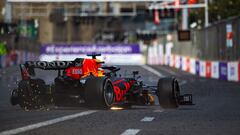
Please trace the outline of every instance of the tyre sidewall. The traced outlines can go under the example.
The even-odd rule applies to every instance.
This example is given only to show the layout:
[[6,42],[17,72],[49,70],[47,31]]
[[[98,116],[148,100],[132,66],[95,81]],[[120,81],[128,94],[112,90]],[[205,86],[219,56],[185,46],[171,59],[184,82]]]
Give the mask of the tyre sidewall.
[[[85,88],[85,100],[87,105],[91,108],[108,109],[113,105],[115,96],[114,93],[114,91],[112,83],[110,79],[105,77],[91,77],[86,81]],[[107,103],[107,100],[105,94],[106,90],[106,86],[107,88],[109,84],[112,90],[113,98],[111,103]]]

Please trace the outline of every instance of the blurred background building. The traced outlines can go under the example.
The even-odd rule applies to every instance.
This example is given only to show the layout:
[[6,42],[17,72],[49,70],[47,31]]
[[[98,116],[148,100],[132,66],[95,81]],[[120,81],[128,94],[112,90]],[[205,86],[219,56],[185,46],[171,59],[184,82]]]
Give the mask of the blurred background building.
[[[124,41],[128,32],[135,31],[138,26],[133,24],[146,21],[143,17],[139,19],[138,13],[145,14],[146,4],[144,3],[79,3],[14,3],[12,6],[12,14],[13,22],[20,23],[22,28],[20,32],[25,32],[25,34],[33,38],[37,38],[41,43],[45,43],[60,42],[64,43],[79,42],[90,42],[103,41],[120,42]],[[23,30],[27,28],[27,30]]]
[[[203,59],[216,60],[238,60],[240,57],[240,41],[239,37],[240,33],[239,18],[239,0],[225,0],[221,1],[213,0],[209,0],[208,7],[210,26],[205,27],[204,8],[190,8],[187,10],[180,8],[175,8],[179,5],[185,5],[204,4],[205,0],[165,0],[157,2],[130,2],[126,3],[122,2],[68,2],[15,2],[19,0],[4,0],[0,2],[1,9],[0,22],[1,35],[0,39],[7,44],[8,50],[15,49],[25,50],[39,52],[40,45],[51,43],[115,43],[140,43],[150,46],[155,43],[164,45],[168,42],[174,42],[172,53],[187,56]],[[179,40],[181,35],[181,31],[187,33],[187,40]],[[157,4],[159,8],[149,9],[151,5],[156,6]],[[166,8],[170,6],[177,6],[173,8]],[[229,43],[227,38],[230,38]]]

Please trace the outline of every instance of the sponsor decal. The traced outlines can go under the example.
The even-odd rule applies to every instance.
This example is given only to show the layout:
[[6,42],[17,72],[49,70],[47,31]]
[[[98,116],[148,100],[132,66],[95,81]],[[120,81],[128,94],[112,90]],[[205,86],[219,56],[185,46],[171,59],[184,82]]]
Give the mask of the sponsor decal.
[[171,59],[171,55],[169,55],[168,58],[168,65],[170,66]]
[[[100,60],[105,61],[106,64],[123,65],[141,65],[145,63],[144,58],[142,54],[134,54],[130,55],[118,54],[103,54],[102,56],[96,57]],[[56,59],[63,61],[72,61],[76,59],[77,58],[90,58],[85,55],[86,54],[78,55],[72,55],[68,54],[70,55],[41,55],[40,58],[41,61],[48,61],[48,62],[52,61],[56,61]]]
[[169,66],[172,67],[173,63],[173,55],[170,55],[170,62]]
[[192,58],[190,60],[190,71],[192,74],[196,74],[196,60]]
[[200,61],[200,67],[199,65],[200,69],[200,76],[202,77],[206,77],[206,62],[204,61]]
[[227,76],[228,80],[231,81],[238,81],[238,62],[228,62],[227,65],[228,63],[227,73],[228,71]]
[[180,56],[176,55],[176,61],[175,68],[178,68],[179,70],[180,66]]
[[70,61],[55,61],[51,62],[41,61],[29,61],[25,63],[27,64],[27,66],[35,68],[49,69],[54,68],[65,68],[69,66],[69,65],[73,63]]
[[190,58],[188,56],[186,59],[186,71],[189,72],[190,72]]
[[176,63],[176,57],[177,56],[173,55],[173,66],[171,67],[175,67]]
[[147,62],[149,65],[153,65],[153,47],[149,47],[148,50],[148,58]]
[[198,61],[196,61],[196,74],[199,75],[200,75],[200,62]]
[[41,54],[89,54],[93,53],[110,54],[138,54],[140,53],[140,49],[139,44],[43,44],[41,48]]
[[170,56],[169,55],[165,55],[165,65],[170,65]]
[[215,62],[211,62],[211,77],[217,79],[219,78],[219,62],[213,61]]
[[233,31],[232,24],[226,24],[226,43],[227,47],[233,47],[233,34],[234,36]]
[[123,80],[120,80],[113,82],[114,86],[115,100],[115,101],[120,102],[120,101],[124,101],[124,97],[128,90],[130,89],[131,85],[130,83]]
[[182,61],[182,57],[180,57],[180,64],[179,69],[182,69],[182,64],[183,66]]
[[148,56],[145,60],[144,58],[145,58],[142,53],[141,53],[139,44],[123,44],[119,43],[99,44],[89,44],[79,43],[73,44],[75,43],[71,44],[43,44],[41,48],[41,52],[40,59],[42,61],[72,61],[77,58],[90,58],[86,56],[86,54],[99,53],[103,55],[97,58],[103,60],[104,60],[106,64],[113,64],[124,65],[128,64],[135,65],[139,65],[145,64],[146,60],[148,64],[152,64],[156,63],[157,59],[154,54],[155,54],[154,50],[153,49],[155,48],[150,47],[148,51]]
[[175,57],[175,55],[171,55],[171,59],[170,64],[171,67],[174,67],[175,63],[175,59],[174,61]]
[[206,76],[207,78],[211,78],[211,71],[212,73],[211,66],[211,61],[207,61],[206,64]]
[[227,63],[225,62],[220,62],[219,65],[219,78],[222,80],[227,80],[227,73],[228,75],[227,67]]
[[186,71],[186,57],[182,57],[181,61],[182,60],[181,64],[182,62],[182,66],[181,69],[184,71]]
[[240,61],[238,64],[238,81],[240,81]]
[[158,49],[159,55],[158,53],[159,57],[159,60],[161,65],[165,64],[164,63],[164,56],[163,45],[161,43],[158,47]]

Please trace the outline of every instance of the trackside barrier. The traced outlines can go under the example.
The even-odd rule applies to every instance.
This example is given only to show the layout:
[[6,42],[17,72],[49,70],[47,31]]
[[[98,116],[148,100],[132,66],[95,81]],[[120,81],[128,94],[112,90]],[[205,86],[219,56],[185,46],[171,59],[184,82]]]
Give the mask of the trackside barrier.
[[228,62],[228,66],[226,67],[228,67],[227,71],[228,71],[227,75],[229,76],[227,77],[229,81],[238,81],[239,77],[238,79],[239,72],[238,74],[238,64],[239,66],[238,62]]
[[212,73],[211,67],[211,63],[212,65],[211,61],[206,61],[206,78],[211,78],[211,71]]
[[203,61],[198,62],[201,63],[199,65],[200,69],[199,73],[201,77],[206,77],[206,63],[207,62]]
[[[165,65],[179,69],[201,77],[217,79],[223,80],[230,81],[240,82],[240,62],[238,61],[209,61],[201,60],[184,56],[176,55],[165,55],[164,57],[160,57],[157,61],[163,61],[165,62],[160,65]],[[146,64],[153,65],[155,64],[149,63]],[[148,57],[148,60],[150,60],[152,58]]]
[[240,80],[240,61],[238,64],[238,80]]
[[182,64],[181,68],[183,71],[187,71],[187,61],[186,57],[182,57],[181,61],[182,59]]
[[195,74],[196,74],[196,60],[192,58],[190,60],[190,73]]
[[23,63],[26,61],[32,61],[37,60],[39,59],[39,55],[31,52],[19,51],[13,51],[5,55],[0,56],[0,68],[4,68],[16,65],[20,65],[18,64]]
[[215,79],[218,79],[219,77],[219,62],[217,61],[212,61],[211,64],[211,77]]
[[220,62],[219,67],[220,65],[219,69],[220,67],[219,71],[220,69],[220,72],[219,76],[220,74],[220,79],[223,80],[228,80],[227,76],[228,77],[227,73],[228,74],[227,68],[228,70],[227,65],[228,67],[227,62]]

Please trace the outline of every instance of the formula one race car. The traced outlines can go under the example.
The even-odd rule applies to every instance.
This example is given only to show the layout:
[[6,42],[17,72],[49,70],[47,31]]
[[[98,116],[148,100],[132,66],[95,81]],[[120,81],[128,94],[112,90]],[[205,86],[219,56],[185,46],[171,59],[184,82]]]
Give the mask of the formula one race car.
[[[11,94],[11,104],[15,105],[19,104],[24,110],[39,109],[49,106],[47,105],[55,105],[57,106],[74,104],[81,105],[91,108],[108,109],[114,106],[122,106],[129,107],[132,105],[153,105],[155,101],[154,98],[157,97],[160,105],[164,108],[176,108],[180,105],[188,104],[192,104],[192,94],[180,95],[180,90],[178,82],[175,78],[160,78],[158,82],[157,86],[148,86],[139,81],[138,71],[133,71],[132,76],[130,77],[123,77],[117,74],[120,68],[113,66],[103,66],[103,61],[96,59],[96,56],[100,56],[100,54],[91,54],[92,59],[82,58],[78,58],[73,61],[55,61],[51,62],[41,61],[30,61],[20,65],[22,79],[18,84],[18,88],[14,89]],[[35,68],[46,70],[58,70],[58,75],[55,79],[53,84],[47,84],[41,79],[35,78]]]

